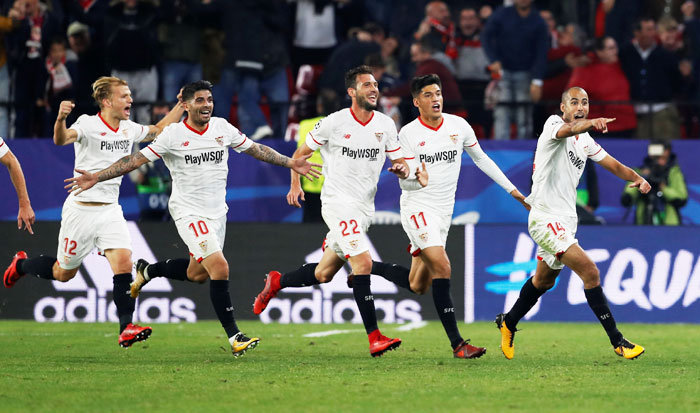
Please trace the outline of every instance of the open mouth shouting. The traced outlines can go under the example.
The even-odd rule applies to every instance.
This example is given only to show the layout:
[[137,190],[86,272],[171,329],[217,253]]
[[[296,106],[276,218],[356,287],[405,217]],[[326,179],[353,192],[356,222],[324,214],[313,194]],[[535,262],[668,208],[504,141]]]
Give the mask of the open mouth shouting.
[[436,113],[440,112],[441,108],[441,104],[436,102],[431,105],[431,110]]

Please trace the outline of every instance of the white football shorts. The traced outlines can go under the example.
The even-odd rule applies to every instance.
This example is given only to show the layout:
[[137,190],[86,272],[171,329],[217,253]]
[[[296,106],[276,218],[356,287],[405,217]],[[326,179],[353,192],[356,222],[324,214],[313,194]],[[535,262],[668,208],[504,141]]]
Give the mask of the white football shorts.
[[221,218],[212,219],[198,216],[186,216],[175,221],[176,228],[181,238],[188,248],[190,255],[200,262],[208,256],[218,251],[222,251],[224,246],[226,227],[226,217],[224,214]]
[[577,218],[549,214],[534,208],[529,212],[528,223],[528,231],[532,238],[538,244],[537,255],[538,260],[543,260],[552,270],[561,270],[564,266],[558,259],[570,246],[579,243],[575,236],[577,229]]
[[66,270],[74,269],[80,266],[84,258],[97,246],[100,254],[109,249],[126,249],[131,250],[131,239],[121,206],[117,203],[98,206],[86,206],[78,204],[70,195],[63,204],[62,217],[58,241],[57,258],[60,267]]
[[405,207],[401,209],[401,222],[404,230],[410,241],[410,246],[409,253],[413,256],[418,256],[422,250],[429,247],[438,246],[445,247],[447,238],[451,223],[451,214],[445,215],[441,215],[424,208],[407,208]]
[[346,260],[350,257],[356,256],[369,250],[369,246],[366,240],[366,234],[369,228],[371,221],[371,217],[361,212],[350,210],[351,209],[324,205],[322,208],[322,216],[329,229],[324,244],[324,248],[331,248],[341,259]]

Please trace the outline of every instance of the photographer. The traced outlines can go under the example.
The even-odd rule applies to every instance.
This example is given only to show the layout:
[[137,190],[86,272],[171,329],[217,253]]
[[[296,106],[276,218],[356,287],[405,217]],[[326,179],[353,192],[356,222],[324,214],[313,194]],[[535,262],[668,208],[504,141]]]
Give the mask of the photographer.
[[649,182],[652,188],[648,194],[642,195],[633,188],[625,187],[621,200],[622,205],[627,207],[636,206],[635,221],[636,225],[680,225],[681,221],[680,210],[687,202],[688,195],[684,177],[679,166],[676,161],[676,155],[672,152],[670,143],[650,143],[648,149],[648,155],[644,160],[643,165],[636,171]]

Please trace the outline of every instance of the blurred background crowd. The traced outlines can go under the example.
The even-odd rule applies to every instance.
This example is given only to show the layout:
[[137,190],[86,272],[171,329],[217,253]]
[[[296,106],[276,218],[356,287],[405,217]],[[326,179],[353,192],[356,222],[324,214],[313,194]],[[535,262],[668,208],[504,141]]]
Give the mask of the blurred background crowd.
[[700,137],[698,90],[700,79],[700,10],[693,1],[681,0],[107,0],[0,0],[0,136],[12,138],[50,137],[59,101],[69,99],[77,103],[72,119],[83,113],[93,114],[98,110],[91,96],[91,83],[101,75],[114,75],[129,81],[135,103],[133,120],[146,124],[155,122],[166,113],[182,84],[203,78],[214,82],[215,115],[227,118],[251,138],[295,139],[300,121],[326,114],[348,104],[342,78],[345,70],[364,63],[371,67],[382,91],[381,110],[393,117],[399,127],[416,117],[407,84],[414,75],[437,73],[442,79],[446,111],[466,117],[481,139],[534,139],[547,116],[557,111],[560,95],[567,86],[579,85],[588,91],[592,104],[590,117],[615,117],[609,137],[671,139]]

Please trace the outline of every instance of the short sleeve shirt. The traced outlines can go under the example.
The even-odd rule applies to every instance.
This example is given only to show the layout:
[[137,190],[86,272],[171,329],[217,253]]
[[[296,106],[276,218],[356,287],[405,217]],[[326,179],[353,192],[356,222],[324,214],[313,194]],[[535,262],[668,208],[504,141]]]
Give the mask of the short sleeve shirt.
[[0,158],[1,158],[6,155],[9,151],[9,148],[3,139],[0,136]]
[[314,129],[307,134],[306,145],[313,150],[319,149],[323,160],[323,174],[325,179],[321,194],[322,206],[333,205],[358,209],[369,216],[374,213],[374,201],[379,177],[386,158],[393,160],[404,157],[397,138],[396,127],[393,120],[380,112],[374,111],[366,123],[360,122],[350,108],[346,108],[330,115],[317,123]]
[[[96,172],[106,168],[123,157],[131,154],[133,145],[143,140],[148,133],[149,127],[127,120],[121,120],[116,130],[112,129],[99,113],[95,115],[81,115],[69,129],[77,131],[77,140],[74,144],[75,158],[75,169],[81,169],[90,172]],[[118,177],[98,183],[88,191],[84,191],[77,195],[73,195],[77,201],[111,203],[118,202],[119,190],[123,177]],[[74,176],[79,175],[74,170]]]
[[548,213],[564,216],[576,217],[576,188],[588,158],[596,162],[600,161],[607,156],[607,152],[587,133],[560,139],[556,137],[558,131],[565,123],[561,116],[553,115],[546,121],[543,131],[538,140],[533,166],[533,185],[531,195],[525,200],[533,207]]
[[141,153],[151,161],[163,159],[171,174],[173,182],[172,193],[169,202],[169,210],[175,220],[191,215],[214,219],[224,216],[228,209],[226,202],[226,185],[228,174],[228,161],[229,147],[240,153],[255,144],[241,132],[222,118],[212,117],[203,133],[195,130],[183,121],[169,125],[150,145],[142,149]]

